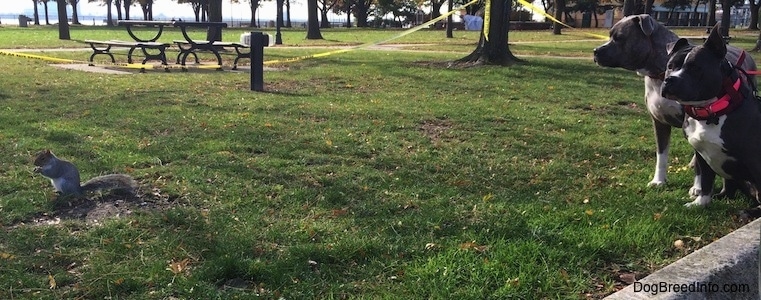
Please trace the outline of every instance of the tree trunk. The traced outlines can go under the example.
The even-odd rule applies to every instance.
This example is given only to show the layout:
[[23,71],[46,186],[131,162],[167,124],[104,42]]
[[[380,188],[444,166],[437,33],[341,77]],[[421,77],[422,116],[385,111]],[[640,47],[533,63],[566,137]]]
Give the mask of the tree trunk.
[[643,13],[647,14],[651,14],[652,12],[652,8],[654,4],[654,0],[645,0],[644,11]]
[[488,41],[484,37],[483,30],[478,44],[475,50],[469,55],[456,61],[455,64],[462,64],[467,66],[474,65],[497,65],[508,66],[521,61],[513,55],[509,48],[508,40],[508,36],[510,24],[510,14],[512,6],[512,0],[503,0],[501,1],[493,1],[491,5],[490,14],[490,22],[488,25],[489,30]]
[[[210,22],[222,22],[223,18],[222,17],[222,0],[209,0],[209,4],[208,13]],[[222,28],[209,28],[207,31],[207,41],[221,41],[222,35]]]
[[321,18],[320,27],[323,28],[331,28],[331,25],[329,20],[328,17],[327,9],[325,10],[320,11]]
[[357,22],[356,27],[364,28],[369,27],[368,24],[367,20],[369,8],[368,7],[368,3],[364,0],[355,0],[355,11],[354,9],[356,22]]
[[256,18],[256,12],[259,5],[259,1],[257,0],[252,0],[248,3],[250,3],[251,14],[250,23],[249,27],[259,27],[256,22],[257,22]]
[[49,19],[49,14],[47,1],[43,1],[43,5],[44,9],[45,19],[46,25],[51,25]]
[[318,18],[317,5],[317,0],[307,0],[308,11],[308,15],[307,34],[306,39],[323,39],[320,30]]
[[723,12],[721,21],[720,32],[723,38],[729,35],[730,17],[730,13],[732,5],[732,0],[722,0],[722,4],[721,2]]
[[709,0],[708,7],[708,22],[707,26],[712,27],[716,24],[716,0]]
[[761,7],[761,3],[757,3],[753,0],[749,2],[750,11],[751,15],[750,22],[748,30],[757,30],[759,29],[758,25],[759,17],[759,10]]
[[107,27],[113,27],[114,23],[113,21],[112,6],[112,0],[106,0],[107,12]]
[[[452,25],[453,27],[453,21],[452,14],[447,15],[447,21],[446,26],[447,28],[446,33],[446,37],[449,38],[453,38],[453,30]],[[448,11],[452,11],[453,9],[453,0],[448,0],[447,3],[448,7]]]
[[[566,0],[555,0],[555,5],[554,18],[558,20],[562,20],[562,19],[566,4]],[[553,34],[556,35],[560,35],[561,33],[562,25],[555,23],[553,23]]]
[[130,14],[131,0],[129,1],[125,0],[123,1],[124,15],[124,20],[130,20]]
[[57,10],[58,14],[59,39],[64,40],[70,40],[70,34],[67,14],[66,5],[67,5],[66,0],[57,0],[57,4],[58,8]]
[[285,0],[284,5],[285,3],[285,24],[284,24],[286,28],[291,28],[292,26],[291,19],[290,0]]
[[72,24],[79,25],[81,24],[78,18],[78,11],[77,6],[78,0],[74,1],[71,1],[72,9]]
[[624,0],[623,9],[623,14],[624,16],[628,16],[634,14],[635,5],[635,1],[633,0]]
[[34,5],[34,25],[40,25],[39,20],[39,16],[38,1],[36,0],[32,0],[32,1]]
[[117,16],[117,20],[121,20],[123,19],[122,14],[121,3],[122,5],[121,0],[114,0],[114,7],[116,8]]
[[351,13],[352,1],[350,0],[345,0],[346,4],[346,8],[347,18],[346,26],[347,28],[351,28],[352,27],[351,20]]

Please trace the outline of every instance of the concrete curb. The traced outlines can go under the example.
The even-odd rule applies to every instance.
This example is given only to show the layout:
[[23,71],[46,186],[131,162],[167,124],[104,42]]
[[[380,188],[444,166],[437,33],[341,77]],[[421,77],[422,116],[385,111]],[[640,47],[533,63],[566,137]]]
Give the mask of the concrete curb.
[[605,298],[607,300],[656,299],[760,299],[759,290],[759,244],[761,240],[761,219],[757,219],[712,243],[657,271],[627,287]]

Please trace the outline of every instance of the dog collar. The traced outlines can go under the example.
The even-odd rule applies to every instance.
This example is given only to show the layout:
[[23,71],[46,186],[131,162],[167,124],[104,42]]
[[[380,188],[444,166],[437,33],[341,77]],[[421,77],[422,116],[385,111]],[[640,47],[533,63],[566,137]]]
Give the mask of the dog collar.
[[705,120],[709,121],[708,123],[718,124],[718,117],[727,114],[732,111],[741,104],[743,97],[740,91],[742,80],[738,77],[733,84],[731,79],[726,78],[724,81],[724,88],[726,93],[715,101],[705,106],[701,106],[683,105],[686,114],[697,120]]

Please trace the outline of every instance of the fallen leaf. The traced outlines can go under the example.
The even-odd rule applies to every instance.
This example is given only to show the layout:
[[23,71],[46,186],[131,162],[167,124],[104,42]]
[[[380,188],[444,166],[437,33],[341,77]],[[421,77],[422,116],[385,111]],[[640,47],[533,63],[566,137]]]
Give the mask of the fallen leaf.
[[4,252],[0,252],[0,259],[10,260],[15,258],[15,256],[9,253]]
[[166,269],[172,272],[173,274],[177,275],[186,271],[188,268],[190,262],[191,261],[187,258],[181,261],[177,262],[173,261],[169,263],[169,267]]
[[636,280],[636,275],[633,273],[624,273],[619,275],[619,280],[627,284],[631,284],[635,282]]
[[594,213],[594,211],[590,209],[586,210],[585,209],[585,214],[589,215],[587,216],[592,216]]
[[493,198],[493,197],[492,193],[489,193],[483,196],[483,202],[487,202]]
[[55,289],[57,286],[56,281],[52,275],[50,273],[48,276],[49,284],[49,288],[51,289]]

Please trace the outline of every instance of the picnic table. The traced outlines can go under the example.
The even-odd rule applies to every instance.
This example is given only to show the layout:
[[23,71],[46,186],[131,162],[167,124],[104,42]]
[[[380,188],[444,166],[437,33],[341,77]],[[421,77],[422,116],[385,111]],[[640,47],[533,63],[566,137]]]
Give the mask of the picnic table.
[[[198,64],[197,51],[208,51],[216,56],[218,69],[222,70],[222,59],[218,49],[225,47],[234,47],[238,55],[235,60],[234,70],[238,59],[247,57],[248,53],[239,51],[249,46],[237,43],[224,43],[213,40],[222,38],[214,35],[210,41],[191,38],[187,28],[206,28],[215,33],[221,33],[221,29],[227,27],[227,23],[221,22],[198,22],[119,20],[118,24],[125,27],[133,41],[110,40],[106,41],[90,40],[85,40],[94,51],[89,60],[92,66],[94,56],[101,54],[110,56],[112,63],[116,63],[111,51],[111,47],[129,47],[128,58],[128,63],[132,63],[134,51],[140,49],[144,55],[143,64],[150,60],[158,60],[169,70],[166,57],[166,50],[172,44],[159,41],[166,26],[179,27],[184,39],[172,41],[178,46],[180,53],[177,57],[177,64],[181,64],[184,68],[188,56],[192,54]],[[154,30],[145,37],[145,31],[137,32],[136,28],[153,28]]]
[[[198,40],[190,37],[187,30],[189,28],[206,28],[212,32],[221,34],[221,30],[227,27],[227,23],[223,22],[194,22],[176,21],[171,23],[175,27],[179,27],[185,40],[175,40],[174,42],[180,50],[180,53],[177,57],[177,63],[185,67],[187,58],[191,54],[193,54],[197,64],[198,62],[197,51],[205,50],[210,52],[215,55],[220,71],[222,64],[222,59],[219,53],[219,47],[234,46],[238,52],[237,43],[224,43],[214,40],[218,39],[221,40],[221,36],[214,36],[209,40]],[[245,47],[245,45],[240,45],[241,47]],[[189,46],[186,48],[182,47],[184,46]],[[236,57],[236,65],[238,60]]]

